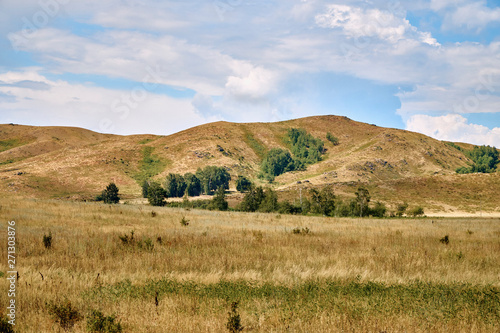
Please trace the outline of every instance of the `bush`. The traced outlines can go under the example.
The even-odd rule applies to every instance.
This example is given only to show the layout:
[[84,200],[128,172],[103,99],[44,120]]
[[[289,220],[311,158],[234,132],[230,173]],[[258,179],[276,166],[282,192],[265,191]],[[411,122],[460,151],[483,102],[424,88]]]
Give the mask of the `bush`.
[[444,237],[440,239],[440,242],[446,245],[450,244],[449,243],[449,237],[450,236],[446,235]]
[[60,324],[60,325],[64,330],[68,330],[72,328],[76,323],[82,319],[82,317],[77,309],[72,306],[70,301],[66,301],[65,303],[61,304],[55,304],[51,303],[47,304],[48,312],[56,322]]
[[97,197],[97,201],[102,201],[107,204],[115,204],[119,203],[120,198],[119,197],[119,190],[115,183],[112,182],[107,186],[105,190],[103,190],[101,194]]
[[52,243],[52,235],[50,231],[49,230],[49,235],[45,235],[44,233],[43,239],[43,243],[45,248],[47,249],[51,249]]
[[228,320],[226,324],[226,328],[227,328],[229,332],[234,333],[241,332],[244,328],[241,323],[241,319],[239,314],[238,311],[238,302],[233,302],[231,305],[231,309],[228,313]]
[[87,331],[92,332],[119,333],[123,331],[121,324],[119,322],[115,322],[116,318],[115,316],[104,316],[103,313],[97,310],[92,310],[90,314],[87,319]]
[[224,211],[228,209],[228,203],[225,199],[225,190],[222,186],[218,188],[216,193],[213,199],[212,199],[209,209],[214,210]]
[[339,139],[331,134],[329,131],[326,135],[327,140],[328,140],[335,146],[339,144]]
[[370,215],[381,218],[384,217],[387,211],[387,210],[386,206],[382,203],[380,202],[376,202],[375,207],[370,210]]
[[245,192],[251,190],[252,186],[252,182],[247,178],[243,176],[238,176],[238,178],[236,181],[236,187],[237,191],[241,192]]
[[264,198],[264,191],[262,187],[258,187],[256,188],[252,188],[245,196],[239,206],[239,210],[247,212],[254,212],[258,210]]
[[408,207],[408,203],[404,202],[406,203],[399,204],[397,207],[396,215],[399,217],[402,217],[406,211]]
[[150,205],[155,206],[165,206],[166,191],[162,188],[160,184],[155,182],[152,182],[149,187],[148,192],[148,200]]
[[13,324],[12,326],[9,322],[9,319],[6,317],[1,317],[0,320],[0,333],[14,333]]
[[413,217],[423,216],[424,214],[424,210],[423,208],[419,206],[412,209],[408,212],[409,215]]

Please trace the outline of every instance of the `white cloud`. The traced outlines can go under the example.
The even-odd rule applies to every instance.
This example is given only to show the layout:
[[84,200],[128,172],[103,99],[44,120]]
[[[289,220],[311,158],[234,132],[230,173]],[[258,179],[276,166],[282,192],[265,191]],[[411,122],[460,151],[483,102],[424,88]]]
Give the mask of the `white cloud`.
[[455,114],[447,114],[447,115],[436,117],[425,115],[414,115],[407,121],[406,130],[419,132],[437,139],[446,141],[463,142],[481,145],[488,145],[500,147],[500,126],[492,129],[481,125],[469,123],[465,117]]
[[428,33],[419,32],[404,17],[400,17],[389,11],[376,9],[365,9],[343,5],[329,5],[326,13],[322,14],[316,16],[316,22],[320,27],[341,28],[347,36],[355,38],[364,37],[377,37],[391,43],[395,43],[401,40],[409,38],[415,38],[424,43],[431,45],[438,45],[437,41]]
[[481,31],[489,24],[493,22],[500,23],[500,8],[489,8],[487,5],[487,1],[483,0],[432,0],[430,6],[431,9],[442,14],[444,17],[442,28],[446,30],[453,30],[459,28],[465,29],[479,33]]
[[[121,134],[140,134],[144,133],[163,134],[170,134],[217,118],[204,117],[197,113],[190,100],[174,98],[147,90],[147,85],[139,85],[130,91],[106,89],[82,84],[72,84],[62,80],[52,81],[40,74],[38,68],[28,68],[23,71],[9,72],[0,75],[0,82],[10,83],[0,87],[0,123],[16,123],[36,125],[54,125],[83,127],[100,132],[111,132]],[[18,84],[30,80],[43,83],[49,87],[43,90],[35,89],[28,85]]]

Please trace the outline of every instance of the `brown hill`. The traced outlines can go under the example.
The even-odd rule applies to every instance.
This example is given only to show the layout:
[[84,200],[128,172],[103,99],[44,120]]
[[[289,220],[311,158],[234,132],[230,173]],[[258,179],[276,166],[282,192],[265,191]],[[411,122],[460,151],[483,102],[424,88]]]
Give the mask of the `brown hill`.
[[[375,199],[391,202],[406,200],[412,203],[430,206],[438,210],[447,208],[474,211],[481,205],[491,210],[497,209],[494,196],[482,198],[478,193],[493,193],[493,186],[500,184],[499,174],[483,176],[473,175],[456,175],[454,170],[470,162],[463,152],[445,143],[417,133],[387,128],[356,122],[344,117],[330,116],[320,116],[273,123],[256,123],[244,124],[220,122],[199,126],[168,136],[141,135],[137,136],[105,135],[78,128],[34,127],[15,125],[0,125],[0,182],[3,194],[16,194],[34,197],[93,197],[110,181],[115,181],[126,198],[140,197],[139,181],[152,175],[160,181],[170,172],[178,173],[193,172],[198,168],[210,165],[226,166],[232,176],[247,175],[258,183],[257,175],[262,157],[272,147],[285,147],[283,139],[288,128],[302,128],[324,141],[327,152],[322,161],[308,167],[306,171],[287,173],[276,178],[275,187],[283,191],[281,195],[293,198],[298,188],[333,184],[337,192],[350,195],[361,182],[370,187]],[[340,144],[335,146],[325,139],[328,131],[339,139]],[[466,193],[475,190],[476,198]],[[488,176],[488,181],[478,181]]]

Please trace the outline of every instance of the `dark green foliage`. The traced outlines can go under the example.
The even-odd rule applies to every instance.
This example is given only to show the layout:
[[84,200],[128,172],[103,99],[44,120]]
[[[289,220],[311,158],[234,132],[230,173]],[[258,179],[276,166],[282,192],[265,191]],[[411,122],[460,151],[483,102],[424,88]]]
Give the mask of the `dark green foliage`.
[[332,144],[336,146],[337,145],[339,144],[339,139],[331,134],[329,131],[326,135],[327,140],[329,140]]
[[382,203],[378,201],[375,203],[375,207],[371,208],[370,211],[370,215],[374,217],[378,217],[380,218],[384,217],[387,211],[387,207]]
[[70,301],[66,301],[65,303],[59,304],[55,304],[51,303],[47,304],[48,312],[56,322],[60,324],[61,327],[65,330],[70,330],[76,323],[82,319],[82,317],[77,309],[72,306]]
[[328,186],[324,186],[319,192],[317,189],[310,189],[311,199],[311,208],[312,212],[326,216],[333,216],[335,211],[335,195],[332,188]]
[[405,213],[408,207],[408,203],[404,202],[404,203],[398,205],[397,208],[396,214],[398,217],[402,217]]
[[242,176],[240,175],[236,181],[236,187],[237,191],[241,192],[245,192],[250,190],[252,187],[252,183],[249,179],[244,176]]
[[448,245],[449,243],[449,237],[450,236],[446,235],[444,237],[440,239],[440,242],[443,244]]
[[189,220],[187,219],[183,216],[180,222],[181,226],[188,226],[189,224]]
[[226,211],[228,208],[228,203],[225,198],[225,190],[223,186],[222,186],[217,189],[217,190],[214,197],[211,202],[209,209],[213,210]]
[[264,198],[264,191],[262,187],[258,187],[256,188],[252,188],[245,196],[239,206],[239,210],[247,212],[254,212],[258,210],[261,203]]
[[119,190],[115,183],[111,182],[106,188],[101,194],[101,195],[97,197],[97,201],[102,201],[107,204],[115,204],[119,203],[120,198],[119,197]]
[[470,167],[462,167],[457,169],[456,172],[461,174],[472,173],[492,173],[496,171],[499,163],[500,163],[498,150],[494,147],[486,146],[475,146],[472,151],[467,151],[466,154],[475,163]]
[[239,314],[238,311],[238,302],[233,302],[231,305],[231,310],[228,314],[228,320],[226,324],[226,328],[227,328],[229,332],[234,333],[241,332],[244,328],[241,323],[241,319]]
[[52,245],[52,236],[51,231],[49,231],[49,235],[45,235],[44,233],[43,239],[43,243],[45,248],[47,249],[51,249]]
[[97,310],[92,310],[90,314],[87,319],[87,328],[88,332],[119,333],[123,331],[121,324],[119,322],[115,322],[116,318],[115,316],[106,316],[101,312]]
[[298,129],[292,128],[288,130],[287,135],[290,144],[290,148],[295,160],[299,160],[301,164],[306,165],[315,163],[321,160],[321,156],[324,151],[324,144],[322,140],[318,138],[314,138],[311,134],[307,133],[305,129]]
[[166,192],[160,184],[156,182],[151,182],[148,191],[148,200],[151,206],[164,206],[165,204],[165,199],[167,194]]
[[150,184],[150,182],[146,180],[144,180],[141,187],[142,187],[142,194],[143,198],[147,198],[148,196],[148,192]]
[[463,151],[463,148],[452,142],[445,142],[445,144],[449,145],[449,146],[454,148],[460,151]]
[[183,178],[186,184],[186,188],[185,190],[188,196],[194,197],[195,196],[199,196],[202,192],[202,188],[200,180],[197,176],[191,173],[186,173]]
[[290,152],[280,148],[272,148],[268,153],[262,162],[261,167],[262,173],[269,176],[271,178],[278,176],[286,172],[295,170],[295,166],[294,161],[291,156]]
[[12,326],[9,322],[9,319],[6,317],[2,316],[1,318],[0,316],[0,333],[14,333],[13,324]]
[[165,189],[167,197],[178,198],[179,198],[183,197],[187,186],[183,176],[179,174],[174,174],[170,173],[167,177],[165,183]]
[[359,187],[357,191],[355,193],[356,197],[356,201],[359,208],[359,215],[360,217],[367,216],[369,213],[369,209],[368,205],[371,199],[369,192],[366,188],[362,187]]
[[278,210],[279,206],[278,201],[278,197],[275,191],[274,191],[270,188],[269,188],[265,190],[263,199],[262,200],[259,205],[258,210],[262,212],[274,212]]
[[196,177],[200,180],[202,191],[206,194],[210,194],[214,191],[221,187],[225,189],[229,189],[229,181],[232,179],[228,172],[224,167],[208,166],[203,169],[199,168],[196,173]]

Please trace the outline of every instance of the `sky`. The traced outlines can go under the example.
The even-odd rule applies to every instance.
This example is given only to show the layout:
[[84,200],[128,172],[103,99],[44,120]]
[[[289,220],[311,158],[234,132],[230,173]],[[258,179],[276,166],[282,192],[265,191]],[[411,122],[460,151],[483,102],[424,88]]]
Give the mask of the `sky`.
[[500,1],[473,0],[351,1],[297,0],[85,0],[0,0],[0,122],[44,126],[77,126],[104,133],[168,135],[197,125],[220,120],[236,122],[271,122],[315,115],[341,115],[361,122],[419,132],[441,140],[500,146]]

